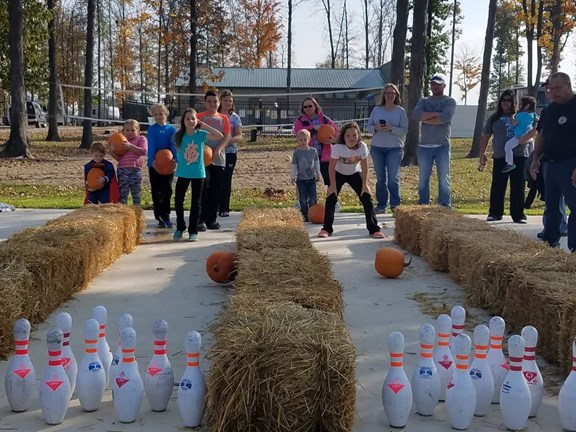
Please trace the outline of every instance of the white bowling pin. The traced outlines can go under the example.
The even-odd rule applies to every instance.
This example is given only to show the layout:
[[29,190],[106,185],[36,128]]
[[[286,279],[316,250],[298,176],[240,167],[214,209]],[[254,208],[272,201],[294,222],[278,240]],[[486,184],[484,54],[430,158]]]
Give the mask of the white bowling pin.
[[83,410],[87,412],[95,411],[100,408],[102,399],[106,385],[106,376],[105,371],[98,355],[97,345],[100,326],[97,320],[93,319],[87,319],[84,324],[85,353],[80,362],[77,378],[76,392]]
[[122,347],[122,360],[116,377],[112,384],[112,389],[114,394],[114,398],[113,402],[118,419],[123,423],[132,423],[137,419],[141,406],[144,394],[143,382],[135,362],[136,331],[130,327],[126,327],[121,330],[120,336]]
[[382,400],[384,409],[391,427],[400,428],[405,427],[408,420],[412,405],[412,391],[410,383],[403,366],[403,354],[405,342],[403,334],[396,330],[388,335],[388,344],[390,352],[390,368],[385,379],[382,390]]
[[423,324],[420,328],[419,334],[420,344],[420,357],[416,368],[413,374],[411,383],[414,402],[417,413],[424,416],[431,416],[438,404],[441,383],[438,371],[432,357],[435,339],[435,328],[430,324]]
[[47,334],[47,342],[49,358],[48,365],[41,380],[39,393],[42,415],[46,423],[50,425],[60,424],[64,419],[69,405],[70,397],[70,385],[68,377],[62,365],[61,357],[63,338],[63,331],[57,328],[51,328]]
[[451,331],[452,321],[449,315],[445,314],[441,314],[437,319],[436,331],[437,335],[437,342],[433,352],[433,359],[439,373],[441,386],[439,401],[444,401],[446,392],[447,385],[453,375],[454,367],[454,359],[449,347],[450,329]]
[[120,336],[120,332],[123,328],[128,327],[133,327],[133,316],[129,313],[122,313],[118,318],[118,337],[117,348],[112,360],[110,367],[109,373],[110,377],[110,382],[113,382],[116,376],[119,364],[121,360],[122,356]]
[[494,391],[494,380],[490,366],[487,360],[487,352],[490,339],[490,330],[485,324],[477,325],[474,331],[474,342],[475,346],[474,353],[474,359],[470,367],[470,375],[476,391],[476,408],[474,414],[476,416],[484,416],[490,411],[490,407]]
[[205,406],[206,386],[205,381],[200,366],[201,335],[195,331],[189,331],[185,340],[185,347],[187,362],[185,371],[179,385],[177,393],[177,401],[180,414],[186,427],[196,427],[200,426],[204,415]]
[[164,320],[158,320],[153,323],[152,330],[154,337],[154,349],[152,358],[147,368],[144,384],[146,394],[150,404],[151,410],[158,412],[165,411],[172,394],[174,386],[174,373],[166,353],[168,323]]
[[456,305],[451,310],[451,315],[452,324],[451,335],[449,343],[451,353],[455,358],[454,342],[458,335],[464,331],[464,327],[466,315],[466,311],[462,306]]
[[55,322],[56,320],[55,326],[63,331],[62,361],[62,365],[69,379],[70,385],[70,395],[71,397],[76,385],[76,379],[78,368],[77,362],[73,353],[70,347],[70,341],[69,343],[72,325],[72,318],[70,314],[66,312],[61,312],[56,317]]
[[502,350],[503,337],[505,330],[505,321],[499,315],[491,318],[489,322],[490,336],[490,347],[487,355],[487,359],[491,369],[494,381],[494,391],[492,399],[492,403],[495,404],[499,403],[500,397],[500,389],[509,369],[508,363]]
[[469,336],[465,334],[459,334],[454,341],[454,347],[456,359],[456,364],[453,376],[447,387],[446,398],[446,408],[449,420],[452,428],[459,430],[467,429],[470,425],[476,408],[476,391],[470,375],[468,365],[471,347],[471,341]]
[[106,338],[107,311],[104,306],[96,306],[92,312],[92,317],[98,321],[100,326],[100,330],[98,338],[98,354],[106,374],[106,385],[107,387],[110,380],[110,368],[113,357],[111,350]]
[[565,431],[572,432],[576,432],[576,409],[573,408],[576,407],[576,338],[572,340],[573,363],[572,368],[568,376],[564,382],[559,393],[559,400],[558,405],[560,422],[562,427]]
[[525,347],[525,341],[520,335],[512,335],[508,341],[508,349],[510,362],[509,371],[502,385],[500,392],[500,406],[504,425],[509,429],[515,431],[524,429],[528,420],[531,408],[531,393],[527,382],[522,373],[522,364]]
[[14,325],[13,329],[15,344],[15,351],[8,364],[5,375],[5,392],[12,411],[17,412],[22,412],[27,410],[35,388],[35,383],[36,377],[35,370],[28,353],[28,344],[30,332],[30,322],[26,319],[22,318],[17,320]]
[[526,326],[521,330],[521,335],[524,339],[526,343],[525,351],[522,364],[522,372],[528,384],[531,393],[532,403],[529,417],[536,417],[543,397],[544,384],[543,378],[535,359],[535,355],[538,338],[538,330],[532,326]]

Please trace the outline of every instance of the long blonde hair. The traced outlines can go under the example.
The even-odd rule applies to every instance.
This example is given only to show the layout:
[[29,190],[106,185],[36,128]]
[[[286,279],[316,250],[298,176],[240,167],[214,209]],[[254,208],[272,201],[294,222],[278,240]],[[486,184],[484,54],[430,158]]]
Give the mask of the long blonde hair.
[[385,84],[381,92],[379,105],[383,106],[384,104],[385,106],[385,93],[387,89],[391,88],[394,90],[395,94],[394,104],[397,105],[401,105],[402,102],[401,99],[400,93],[398,88],[395,84],[391,83],[386,83],[388,84]]

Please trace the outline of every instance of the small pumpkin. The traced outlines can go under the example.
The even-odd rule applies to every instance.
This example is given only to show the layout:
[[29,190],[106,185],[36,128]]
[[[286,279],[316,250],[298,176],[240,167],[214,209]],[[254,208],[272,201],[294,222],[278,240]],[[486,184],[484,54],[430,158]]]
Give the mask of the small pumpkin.
[[404,253],[397,249],[388,247],[378,248],[375,257],[375,270],[382,276],[389,278],[396,278],[401,275],[405,267],[408,267],[411,263],[411,257],[406,263]]
[[163,149],[156,152],[155,157],[156,166],[156,170],[159,174],[166,175],[172,174],[174,171],[173,160],[173,156],[172,152],[168,149]]
[[325,206],[322,204],[316,204],[312,206],[311,206],[308,211],[308,221],[314,224],[324,224]]
[[325,144],[329,144],[331,139],[335,136],[336,132],[333,126],[329,124],[321,124],[317,132],[317,138],[320,143]]
[[206,272],[211,280],[217,283],[231,283],[235,278],[237,273],[236,260],[236,254],[228,251],[217,251],[209,255],[206,261]]
[[111,135],[108,140],[108,143],[114,152],[118,156],[123,156],[127,151],[123,146],[129,142],[123,133],[118,132]]
[[206,145],[204,145],[204,164],[206,167],[210,165],[212,163],[213,157],[213,152],[212,148]]
[[106,183],[98,183],[98,179],[101,177],[105,177],[105,173],[104,170],[98,167],[93,167],[88,171],[87,176],[87,189],[92,192],[98,190],[102,189]]

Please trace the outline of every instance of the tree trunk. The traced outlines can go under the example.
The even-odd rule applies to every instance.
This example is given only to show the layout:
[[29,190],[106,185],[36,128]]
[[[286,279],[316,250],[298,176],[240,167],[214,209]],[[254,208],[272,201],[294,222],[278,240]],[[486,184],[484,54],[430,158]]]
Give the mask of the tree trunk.
[[[287,43],[287,67],[286,86],[286,90],[289,95],[291,92],[292,64],[292,30],[293,0],[288,0],[288,20]],[[290,109],[290,97],[288,94],[286,109],[288,113]]]
[[[529,94],[533,94],[534,87],[533,82],[532,74],[533,66],[533,52],[534,30],[534,25],[531,19],[534,17],[536,11],[535,6],[536,0],[522,0],[522,8],[527,21],[530,21],[525,23],[526,29],[525,31],[527,47],[526,45],[527,59],[527,87]],[[530,4],[527,2],[530,1]]]
[[49,94],[47,119],[48,125],[48,131],[46,141],[61,141],[58,130],[57,89],[57,73],[56,69],[57,61],[57,49],[55,23],[55,9],[54,0],[48,0],[47,5],[48,9],[52,15],[48,24],[49,38],[48,43],[49,59]]
[[[198,17],[197,12],[197,7],[196,0],[190,0],[190,28],[191,32],[190,45],[190,62],[189,69],[190,67],[189,84],[189,93],[193,94],[196,93],[196,77],[197,75],[196,70],[197,48],[197,21]],[[194,108],[196,103],[196,97],[192,95],[189,100],[189,106]]]
[[452,27],[451,42],[452,43],[451,48],[450,68],[449,87],[449,96],[452,96],[453,80],[454,59],[455,53],[456,31],[456,23],[458,4],[458,0],[454,0],[453,5]]
[[400,86],[400,93],[403,94],[405,67],[406,34],[407,34],[409,9],[409,0],[397,0],[396,16],[396,22],[393,34],[393,44],[391,62],[391,72],[390,81]]
[[472,145],[467,157],[472,158],[479,156],[479,149],[481,136],[486,114],[486,109],[490,80],[490,68],[493,44],[495,25],[495,21],[497,9],[497,0],[490,0],[489,5],[486,31],[484,47],[483,60],[481,76],[480,91]]
[[415,0],[413,15],[413,22],[412,41],[410,63],[410,78],[408,92],[408,102],[409,126],[406,140],[405,151],[402,163],[403,166],[417,164],[417,149],[420,137],[420,123],[411,116],[418,101],[422,96],[424,75],[426,68],[426,59],[424,55],[426,45],[428,0]]
[[2,157],[31,157],[28,148],[28,142],[26,136],[27,128],[26,95],[24,76],[23,33],[23,4],[22,0],[10,0],[8,8],[9,26],[10,83],[11,91],[10,124],[11,126],[9,139],[0,155]]
[[80,148],[89,149],[93,139],[92,136],[92,93],[93,77],[94,55],[94,29],[95,7],[95,0],[88,0],[87,5],[87,19],[86,42],[85,82],[84,95],[84,117],[87,117],[83,121],[83,133]]
[[369,43],[369,23],[368,4],[368,0],[363,0],[363,4],[364,8],[363,13],[364,23],[365,41],[365,68],[368,69],[369,67],[370,52],[369,49],[370,48]]
[[[533,87],[530,90],[530,95],[535,96],[537,95],[537,91],[539,87],[541,77],[541,73],[543,65],[543,48],[539,43],[537,46],[537,65],[536,74]],[[540,1],[538,9],[538,16],[536,32],[536,40],[538,41],[542,36],[543,23],[544,11],[544,1]]]
[[334,41],[331,20],[331,0],[322,0],[323,2],[327,19],[327,23],[329,36],[330,47],[331,63],[331,68],[334,69],[336,68],[336,57],[337,53],[334,45]]

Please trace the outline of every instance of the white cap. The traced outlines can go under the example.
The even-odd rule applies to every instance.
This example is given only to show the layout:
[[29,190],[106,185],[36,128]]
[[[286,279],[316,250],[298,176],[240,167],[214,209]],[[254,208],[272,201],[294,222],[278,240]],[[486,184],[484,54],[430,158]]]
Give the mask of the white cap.
[[433,83],[442,84],[446,84],[446,82],[447,80],[445,75],[440,73],[436,73],[431,77],[430,82]]

